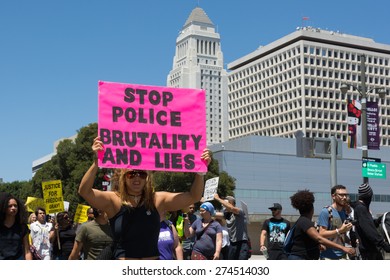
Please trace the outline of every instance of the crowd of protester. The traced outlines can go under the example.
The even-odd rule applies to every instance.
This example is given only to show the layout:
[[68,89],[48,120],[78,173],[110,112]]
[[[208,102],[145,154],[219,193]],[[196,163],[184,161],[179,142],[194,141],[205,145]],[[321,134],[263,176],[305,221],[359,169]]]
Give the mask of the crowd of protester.
[[[216,260],[246,260],[250,258],[252,249],[247,227],[248,218],[243,210],[237,206],[235,198],[231,196],[222,198],[216,193],[213,200],[205,201],[202,196],[204,189],[204,173],[195,173],[193,184],[188,192],[174,193],[153,190],[153,173],[149,171],[124,169],[114,171],[112,191],[102,191],[92,188],[98,169],[96,159],[84,176],[79,187],[79,193],[91,207],[88,211],[88,221],[82,224],[74,223],[72,215],[69,211],[57,213],[53,216],[47,215],[44,207],[38,207],[34,213],[28,213],[21,200],[8,193],[0,193],[0,260],[104,260],[111,259]],[[307,189],[299,190],[291,197],[291,205],[299,211],[299,218],[294,224],[282,217],[282,204],[274,203],[270,208],[272,217],[265,220],[259,231],[260,250],[268,260],[296,260],[383,259],[382,251],[390,252],[390,245],[377,230],[378,220],[373,218],[370,209],[373,192],[369,184],[362,184],[358,189],[359,200],[351,203],[346,187],[342,185],[332,187],[330,193],[332,203],[320,209],[314,209],[315,195]],[[94,141],[92,149],[96,154],[104,148],[98,136]],[[211,153],[206,148],[200,156],[207,166],[211,161]],[[286,251],[285,242],[289,233],[292,241],[288,251]],[[319,213],[317,221],[313,221],[315,210]]]

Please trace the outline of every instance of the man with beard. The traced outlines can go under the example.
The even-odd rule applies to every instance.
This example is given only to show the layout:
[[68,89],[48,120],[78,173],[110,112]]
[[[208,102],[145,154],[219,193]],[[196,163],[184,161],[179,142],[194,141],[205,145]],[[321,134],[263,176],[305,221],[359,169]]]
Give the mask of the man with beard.
[[[345,210],[348,203],[349,196],[346,187],[342,185],[337,185],[331,188],[332,205],[324,207],[319,215],[318,221],[319,231],[320,235],[336,243],[344,246],[348,241],[347,240],[346,233],[353,227],[352,223],[347,220],[348,215]],[[337,249],[332,248],[328,248],[322,252],[321,250],[320,259],[326,260],[330,258],[330,260],[347,259],[347,255],[342,251]]]
[[272,218],[266,219],[263,224],[260,235],[260,251],[264,253],[266,249],[268,253],[268,260],[283,260],[287,259],[287,257],[283,250],[283,244],[285,240],[287,234],[290,229],[290,222],[282,217],[282,205],[278,203],[275,203],[267,209],[270,209],[272,213]]
[[354,208],[354,217],[357,221],[356,227],[356,231],[359,238],[359,249],[361,256],[363,260],[383,260],[383,257],[380,251],[382,249],[389,253],[390,251],[390,245],[386,243],[383,237],[379,233],[376,228],[376,224],[370,212],[369,207],[372,200],[373,192],[369,184],[365,183],[360,185],[358,189],[358,194],[359,200],[350,205]]
[[236,202],[235,198],[231,196],[227,196],[225,199],[221,199],[217,193],[214,195],[214,199],[219,202],[225,209],[224,213],[226,221],[226,225],[228,229],[230,240],[229,256],[228,259],[231,260],[247,260],[249,257],[249,253],[250,249],[249,244],[249,237],[247,229],[247,218],[244,212],[240,207],[236,207]]

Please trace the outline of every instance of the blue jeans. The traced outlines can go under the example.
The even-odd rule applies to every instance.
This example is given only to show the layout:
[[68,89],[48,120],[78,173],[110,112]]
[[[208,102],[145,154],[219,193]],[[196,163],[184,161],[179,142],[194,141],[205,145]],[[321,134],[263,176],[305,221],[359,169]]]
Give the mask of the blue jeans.
[[305,260],[305,259],[301,257],[296,255],[291,254],[289,255],[288,256],[288,260]]

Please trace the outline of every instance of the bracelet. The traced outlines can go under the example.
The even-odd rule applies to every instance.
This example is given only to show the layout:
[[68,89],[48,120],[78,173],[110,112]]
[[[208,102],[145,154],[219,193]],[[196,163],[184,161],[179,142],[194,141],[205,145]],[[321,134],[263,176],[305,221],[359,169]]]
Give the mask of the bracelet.
[[336,230],[337,235],[340,235],[340,233],[337,227]]
[[201,175],[199,176],[204,176],[208,173],[206,172],[198,172],[195,174]]

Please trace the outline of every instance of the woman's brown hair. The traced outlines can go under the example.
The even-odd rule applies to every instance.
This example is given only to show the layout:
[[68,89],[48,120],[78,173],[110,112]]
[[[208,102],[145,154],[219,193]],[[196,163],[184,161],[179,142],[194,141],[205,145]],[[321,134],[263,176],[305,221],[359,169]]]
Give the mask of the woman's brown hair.
[[[153,173],[150,171],[145,171],[147,174],[146,183],[144,188],[142,192],[142,197],[140,201],[140,205],[143,202],[145,205],[146,209],[150,210],[154,210],[155,208],[154,198],[155,190],[154,192],[153,177]],[[119,187],[118,194],[121,199],[123,204],[128,205],[130,200],[131,195],[128,193],[126,185],[126,180],[125,176],[127,172],[132,171],[128,169],[122,169],[120,173],[119,182]]]

